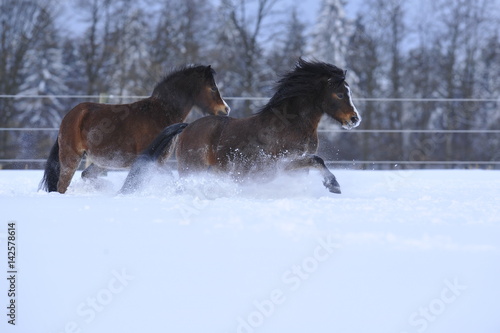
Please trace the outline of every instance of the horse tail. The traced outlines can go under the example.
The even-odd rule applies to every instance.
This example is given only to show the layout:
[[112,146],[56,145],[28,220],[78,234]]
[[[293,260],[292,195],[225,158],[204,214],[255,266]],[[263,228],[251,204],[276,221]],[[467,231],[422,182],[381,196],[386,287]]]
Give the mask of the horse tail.
[[167,152],[171,149],[172,141],[177,135],[181,133],[188,124],[186,123],[178,123],[173,125],[166,127],[153,141],[139,156],[139,159],[143,158],[152,161],[157,161]]
[[127,194],[136,190],[139,186],[143,184],[147,177],[146,177],[148,173],[155,164],[154,163],[159,161],[171,149],[173,140],[177,135],[181,133],[188,124],[186,123],[179,123],[166,127],[153,141],[135,160],[127,177],[124,184],[119,192],[121,194]]
[[59,149],[59,144],[57,139],[55,143],[52,147],[47,160],[43,177],[39,185],[39,190],[42,189],[48,192],[52,192],[57,191],[57,186],[59,179],[60,172]]

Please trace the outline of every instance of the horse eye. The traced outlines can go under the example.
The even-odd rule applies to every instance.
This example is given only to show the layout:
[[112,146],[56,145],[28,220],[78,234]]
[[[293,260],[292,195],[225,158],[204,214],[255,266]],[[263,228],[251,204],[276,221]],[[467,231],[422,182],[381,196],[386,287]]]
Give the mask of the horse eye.
[[215,93],[216,91],[217,93],[217,88],[216,87],[212,87],[211,90],[211,91]]
[[342,93],[337,93],[337,97],[340,99],[343,99],[344,98],[344,94]]

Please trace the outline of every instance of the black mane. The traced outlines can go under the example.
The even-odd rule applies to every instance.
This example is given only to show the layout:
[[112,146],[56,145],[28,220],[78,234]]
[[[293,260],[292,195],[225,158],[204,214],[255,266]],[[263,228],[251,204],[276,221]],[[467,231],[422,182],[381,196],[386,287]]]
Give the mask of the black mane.
[[[185,84],[193,84],[199,82],[199,80],[193,80],[192,78],[193,74],[202,76],[204,74],[207,79],[211,78],[215,75],[215,71],[210,66],[198,65],[188,65],[176,69],[171,72],[163,77],[156,85],[152,93],[152,97],[160,98],[166,94],[165,87],[167,90],[169,86],[181,86]],[[192,90],[196,89],[194,86]]]
[[260,112],[265,112],[281,105],[283,101],[292,97],[305,96],[313,96],[318,94],[319,85],[325,84],[326,80],[334,86],[339,85],[345,81],[345,71],[333,65],[322,62],[309,62],[300,58],[297,63],[295,69],[285,74],[277,83],[275,87],[275,93],[267,104],[262,108]]

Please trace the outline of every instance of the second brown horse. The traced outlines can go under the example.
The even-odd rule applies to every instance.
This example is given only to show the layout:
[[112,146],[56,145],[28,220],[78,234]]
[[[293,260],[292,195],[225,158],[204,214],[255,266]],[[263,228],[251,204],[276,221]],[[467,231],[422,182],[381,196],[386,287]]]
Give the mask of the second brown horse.
[[323,183],[332,193],[340,193],[340,187],[334,175],[330,172],[321,158],[315,154],[318,146],[317,127],[322,116],[326,114],[334,118],[347,130],[359,125],[361,118],[352,102],[350,89],[345,79],[345,71],[327,63],[317,62],[308,62],[300,59],[295,69],[284,76],[278,83],[275,94],[259,112],[249,118],[237,119],[229,117],[210,116],[199,119],[190,124],[179,124],[173,125],[164,130],[142,154],[134,164],[122,189],[122,193],[131,192],[144,180],[143,170],[148,170],[146,164],[161,160],[170,153],[174,136],[178,135],[177,150],[178,169],[180,176],[195,172],[211,172],[228,174],[237,179],[261,177],[268,179],[276,175],[279,170],[287,171],[305,168],[314,168],[320,171],[324,179]]
[[94,163],[81,175],[91,177],[102,168],[125,168],[130,166],[139,153],[145,149],[166,126],[183,121],[194,106],[198,107],[204,114],[227,115],[230,109],[222,98],[214,80],[215,71],[209,66],[188,66],[168,75],[155,87],[151,97],[129,104],[114,105],[91,103],[81,103],[71,110],[62,120],[57,140],[51,150],[40,187],[48,191],[57,191],[64,194],[84,154]]

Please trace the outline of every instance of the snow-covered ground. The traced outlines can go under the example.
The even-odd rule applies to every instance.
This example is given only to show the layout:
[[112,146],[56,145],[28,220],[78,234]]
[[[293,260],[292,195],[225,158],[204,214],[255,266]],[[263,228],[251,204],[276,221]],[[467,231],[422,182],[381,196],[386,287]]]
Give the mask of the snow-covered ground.
[[[275,332],[385,332],[500,332],[500,171],[469,170],[383,171],[334,170],[343,191],[341,195],[330,194],[323,186],[318,174],[283,176],[271,183],[238,185],[224,180],[211,181],[194,177],[177,186],[166,176],[152,176],[149,187],[134,195],[116,195],[127,173],[113,172],[96,184],[86,184],[76,175],[67,194],[36,192],[42,171],[0,171],[0,265],[4,277],[0,280],[1,332],[51,333],[72,332],[237,332],[242,333]],[[9,222],[15,224],[15,298],[8,295],[10,288],[7,247]],[[8,325],[11,299],[16,305],[16,326]]]

